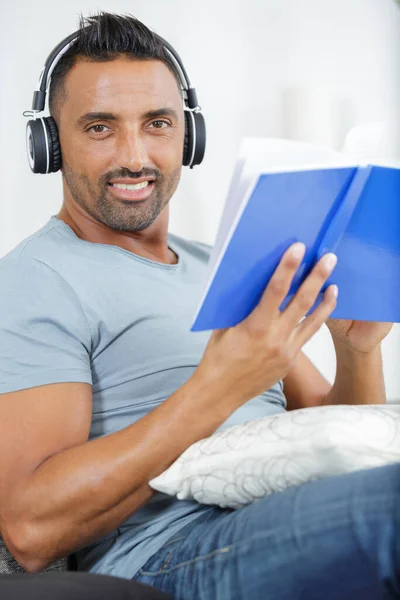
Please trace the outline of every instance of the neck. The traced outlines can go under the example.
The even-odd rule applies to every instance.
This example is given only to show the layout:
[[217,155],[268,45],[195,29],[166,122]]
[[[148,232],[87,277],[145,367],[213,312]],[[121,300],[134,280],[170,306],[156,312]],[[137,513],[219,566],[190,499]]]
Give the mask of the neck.
[[78,206],[67,206],[65,201],[60,211],[56,216],[70,227],[79,238],[89,242],[114,245],[147,259],[167,264],[174,264],[178,263],[178,257],[168,246],[168,232],[169,206],[165,207],[152,225],[145,230],[137,232],[123,232],[109,228],[89,215]]

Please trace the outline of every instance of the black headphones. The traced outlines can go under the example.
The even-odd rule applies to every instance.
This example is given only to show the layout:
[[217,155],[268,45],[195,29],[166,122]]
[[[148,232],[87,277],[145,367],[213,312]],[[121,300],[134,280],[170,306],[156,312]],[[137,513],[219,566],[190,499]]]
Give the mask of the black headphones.
[[[45,174],[58,171],[61,166],[62,158],[57,125],[53,117],[37,117],[37,113],[42,112],[45,107],[46,96],[52,72],[63,55],[73,44],[78,36],[78,31],[67,37],[56,46],[48,57],[39,79],[38,88],[33,94],[32,110],[23,112],[24,116],[33,117],[27,124],[26,135],[27,151],[30,168],[35,173]],[[161,41],[166,59],[179,79],[182,90],[184,101],[185,129],[184,144],[182,164],[191,168],[201,163],[204,156],[206,144],[206,134],[205,121],[197,101],[196,90],[191,85],[188,75],[178,54],[169,43],[155,33],[157,38]]]

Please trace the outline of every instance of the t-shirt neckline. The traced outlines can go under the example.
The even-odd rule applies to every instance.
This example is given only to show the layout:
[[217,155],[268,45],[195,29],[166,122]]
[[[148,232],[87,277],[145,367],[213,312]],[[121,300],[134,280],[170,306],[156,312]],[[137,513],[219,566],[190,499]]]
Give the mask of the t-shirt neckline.
[[129,256],[133,259],[155,267],[171,270],[176,270],[181,267],[182,259],[179,251],[172,240],[171,244],[171,234],[168,234],[168,246],[178,258],[178,262],[173,264],[169,264],[156,261],[143,257],[130,251],[115,245],[95,242],[96,243],[81,239],[73,230],[69,225],[55,215],[52,215],[50,221],[54,222],[65,232],[76,241],[79,243],[87,245],[94,245],[122,253]]

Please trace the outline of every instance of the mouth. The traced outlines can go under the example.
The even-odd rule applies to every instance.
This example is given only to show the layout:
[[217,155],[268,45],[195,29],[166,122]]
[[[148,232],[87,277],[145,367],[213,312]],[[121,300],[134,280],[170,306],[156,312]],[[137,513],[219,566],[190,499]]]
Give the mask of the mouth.
[[148,198],[151,194],[155,185],[155,181],[152,179],[141,179],[132,184],[132,180],[116,180],[108,183],[108,187],[112,195],[118,199],[132,201],[142,201]]

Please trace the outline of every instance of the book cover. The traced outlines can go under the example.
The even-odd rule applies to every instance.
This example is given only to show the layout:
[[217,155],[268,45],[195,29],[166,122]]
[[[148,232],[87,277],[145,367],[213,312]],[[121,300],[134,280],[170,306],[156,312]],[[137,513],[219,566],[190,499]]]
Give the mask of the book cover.
[[[249,161],[253,166],[246,165],[243,155],[239,160],[232,181],[210,263],[209,277],[191,331],[207,330],[234,326],[248,316],[255,307],[286,249],[296,241],[304,242],[307,248],[306,255],[295,277],[290,291],[282,307],[286,306],[319,258],[330,250],[338,255],[338,263],[326,285],[337,284],[339,288],[338,305],[331,316],[335,318],[400,322],[400,169],[373,165],[356,166],[334,152],[329,161],[314,147],[294,142],[297,153],[304,157],[304,146],[309,154],[297,170],[293,164],[285,170],[273,164],[270,170],[260,168],[260,153]],[[320,164],[329,162],[334,165],[315,166],[308,164],[311,157],[314,163],[316,154],[320,157]],[[293,150],[293,143],[282,141],[284,150],[289,147]],[[275,152],[272,162],[279,163],[279,152]],[[321,293],[315,306],[321,301]]]

